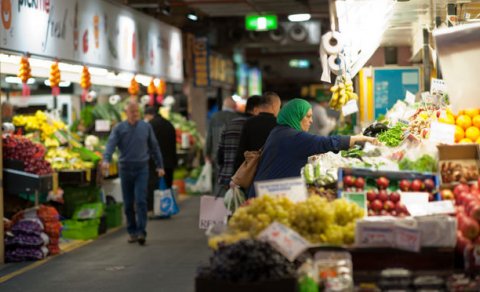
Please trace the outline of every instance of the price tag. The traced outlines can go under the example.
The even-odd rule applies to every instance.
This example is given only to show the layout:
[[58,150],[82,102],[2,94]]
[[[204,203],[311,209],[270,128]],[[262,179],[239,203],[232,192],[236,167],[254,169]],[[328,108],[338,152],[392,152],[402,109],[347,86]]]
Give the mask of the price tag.
[[396,226],[395,235],[395,245],[397,248],[409,251],[420,252],[420,231],[416,228],[410,228],[402,226]]
[[430,94],[433,95],[443,95],[447,93],[447,89],[446,84],[443,80],[439,79],[432,78],[431,81]]
[[384,228],[380,227],[362,227],[361,232],[357,232],[355,241],[357,245],[368,247],[393,247],[395,239],[394,229],[387,227]]
[[427,215],[426,208],[427,203],[428,205],[429,193],[425,192],[400,192],[401,200],[402,203],[404,204],[411,216],[423,216]]
[[406,92],[405,101],[406,103],[410,104],[414,104],[416,98],[414,94],[407,90]]
[[301,254],[308,249],[310,245],[309,242],[302,237],[297,233],[291,229],[282,224],[277,222],[274,222],[258,235],[257,239],[268,242],[279,252],[286,257],[289,261],[293,261]]
[[111,121],[109,120],[96,120],[95,123],[95,131],[98,132],[106,132],[110,131],[111,127]]
[[442,143],[453,144],[455,141],[455,126],[453,125],[442,123],[437,122],[433,122],[431,123],[430,132],[429,130],[430,135],[429,139],[431,142]]
[[270,180],[255,182],[254,184],[257,196],[262,196],[266,195],[273,196],[281,196],[289,198],[293,202],[299,202],[307,200],[307,190],[305,185],[305,181],[300,177],[296,178],[292,178],[282,179]]
[[346,116],[350,115],[359,111],[357,102],[355,101],[357,100],[351,100],[345,104],[342,108],[342,112],[344,116]]

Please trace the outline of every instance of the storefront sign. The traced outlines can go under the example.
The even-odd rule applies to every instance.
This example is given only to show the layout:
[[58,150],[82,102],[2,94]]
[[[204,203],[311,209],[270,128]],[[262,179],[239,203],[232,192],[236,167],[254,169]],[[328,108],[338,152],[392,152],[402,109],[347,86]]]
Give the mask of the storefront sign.
[[262,196],[266,195],[273,196],[280,196],[289,198],[292,202],[299,202],[307,200],[307,192],[304,180],[299,177],[297,178],[292,178],[272,180],[261,181],[255,182],[255,188],[257,196]]
[[84,0],[38,0],[34,1],[20,0],[3,0],[1,6],[0,49],[59,59],[64,61],[101,67],[114,70],[140,73],[164,78],[172,82],[183,82],[183,74],[182,35],[179,29],[156,20],[122,5],[106,1]]
[[194,80],[195,86],[200,87],[204,87],[209,86],[210,82],[209,70],[209,56],[208,39],[205,37],[198,37],[195,41],[193,51],[194,59],[193,57],[194,67]]

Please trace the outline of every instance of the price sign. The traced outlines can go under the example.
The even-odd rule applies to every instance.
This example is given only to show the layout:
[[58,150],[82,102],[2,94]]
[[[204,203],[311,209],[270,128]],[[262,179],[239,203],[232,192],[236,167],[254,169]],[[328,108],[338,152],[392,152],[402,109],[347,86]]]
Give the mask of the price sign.
[[427,204],[427,209],[428,215],[449,214],[454,214],[456,211],[452,200],[442,200],[444,201],[439,201],[431,202]]
[[455,126],[453,125],[442,123],[436,122],[432,122],[431,125],[430,132],[429,130],[430,135],[429,140],[432,142],[442,143],[453,144],[455,141]]
[[106,132],[110,131],[111,127],[111,121],[109,120],[96,120],[95,123],[95,131],[98,132]]
[[392,228],[384,227],[386,228],[378,227],[363,227],[360,232],[356,233],[356,244],[363,246],[386,247],[393,247],[395,239],[395,235]]
[[405,101],[406,103],[410,104],[414,104],[416,98],[414,94],[407,90],[406,92]]
[[301,254],[308,249],[310,245],[308,241],[307,241],[297,233],[291,229],[280,223],[274,222],[257,236],[258,239],[269,243],[279,252],[286,257],[289,261],[293,261]]
[[351,100],[345,104],[342,108],[342,112],[344,116],[346,116],[350,115],[359,111],[357,102],[355,101],[357,100]]
[[433,95],[443,95],[447,93],[447,89],[446,84],[443,80],[439,79],[432,78],[431,80],[431,84],[430,93]]
[[307,200],[307,191],[304,180],[299,177],[294,178],[280,179],[274,180],[270,180],[255,182],[254,187],[255,185],[256,194],[259,196],[269,195],[270,196],[281,196],[289,198],[293,202],[299,202]]

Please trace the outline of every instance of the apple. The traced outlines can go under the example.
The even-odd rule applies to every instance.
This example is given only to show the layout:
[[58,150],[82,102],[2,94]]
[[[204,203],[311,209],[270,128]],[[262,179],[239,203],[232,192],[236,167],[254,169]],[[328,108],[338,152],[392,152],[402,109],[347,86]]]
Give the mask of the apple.
[[465,237],[471,240],[476,239],[480,232],[480,227],[477,221],[472,218],[465,216],[465,218],[463,218],[463,221],[460,227],[460,229]]
[[413,180],[413,181],[411,185],[411,190],[415,192],[421,191],[423,190],[425,186],[421,180],[417,179]]
[[384,209],[388,211],[391,211],[395,209],[395,205],[394,202],[390,201],[386,201],[384,204]]
[[454,195],[452,191],[448,189],[445,189],[441,191],[440,195],[442,200],[454,200]]
[[377,195],[375,191],[373,190],[369,190],[366,194],[368,202],[369,201],[374,201],[377,197]]
[[377,199],[375,200],[371,203],[372,210],[373,209],[375,211],[379,211],[383,209],[383,205],[382,201],[381,201]]
[[355,178],[352,176],[345,176],[343,180],[344,184],[348,187],[350,187],[354,186],[355,182]]
[[363,189],[365,185],[365,179],[361,177],[358,177],[355,181],[355,187],[357,187],[359,189]]
[[389,180],[385,177],[381,177],[376,180],[376,183],[379,189],[384,189],[388,188],[389,184]]
[[480,222],[480,202],[477,201],[473,206],[471,206],[469,214],[470,216],[479,222]]
[[385,202],[389,199],[387,191],[382,189],[382,190],[379,191],[378,195],[378,199],[383,202]]
[[405,179],[404,179],[399,182],[399,188],[403,191],[405,192],[409,191],[411,183],[411,182]]
[[395,208],[397,212],[398,213],[407,213],[407,209],[405,205],[400,201],[399,201],[395,204]]
[[464,192],[468,192],[470,191],[470,187],[469,189],[468,185],[464,184],[460,184],[456,186],[455,187],[453,191],[453,194],[454,192],[455,196],[457,196],[461,193]]
[[430,192],[435,188],[435,184],[433,180],[431,179],[427,179],[424,181],[425,189],[429,192]]
[[392,192],[390,195],[390,200],[394,203],[395,203],[401,200],[399,199],[401,198],[399,193],[397,192]]

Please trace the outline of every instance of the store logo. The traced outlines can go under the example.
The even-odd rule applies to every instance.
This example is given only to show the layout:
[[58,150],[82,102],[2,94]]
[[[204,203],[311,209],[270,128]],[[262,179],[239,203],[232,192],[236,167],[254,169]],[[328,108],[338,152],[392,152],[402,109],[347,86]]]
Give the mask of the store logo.
[[50,0],[19,0],[18,5],[18,10],[20,13],[22,6],[35,9],[37,10],[44,11],[48,14],[50,10]]
[[11,0],[1,0],[1,6],[0,8],[1,12],[1,16],[3,27],[7,30],[11,27],[12,17],[12,7]]

